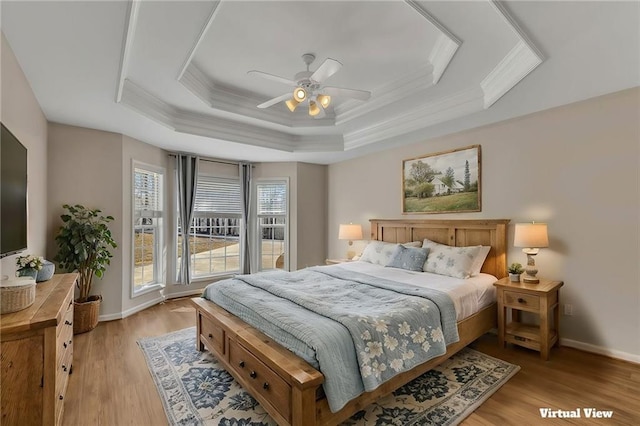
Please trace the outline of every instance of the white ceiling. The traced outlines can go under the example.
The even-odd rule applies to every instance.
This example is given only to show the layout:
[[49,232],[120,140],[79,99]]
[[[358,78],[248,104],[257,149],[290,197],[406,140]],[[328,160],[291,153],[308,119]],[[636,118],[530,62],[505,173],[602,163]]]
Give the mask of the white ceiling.
[[[331,163],[406,143],[415,142],[640,85],[640,2],[432,2],[396,1],[253,1],[73,2],[69,1],[1,2],[2,30],[13,49],[48,120],[121,133],[169,150],[191,152],[214,157],[253,161],[299,161]],[[316,55],[312,72],[328,57],[342,62],[342,69],[326,81],[327,85],[372,91],[371,100],[364,102],[334,96],[326,118],[309,118],[302,106],[292,114],[281,103],[264,110],[255,105],[292,90],[284,84],[247,75],[253,69],[289,78],[306,68],[300,56],[308,52]]]

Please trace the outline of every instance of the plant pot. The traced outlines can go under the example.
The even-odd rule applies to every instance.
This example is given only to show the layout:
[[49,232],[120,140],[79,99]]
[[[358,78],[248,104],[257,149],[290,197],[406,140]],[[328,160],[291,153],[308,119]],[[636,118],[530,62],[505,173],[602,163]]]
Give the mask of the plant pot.
[[74,311],[73,330],[74,334],[81,334],[92,330],[97,326],[102,296],[98,295],[99,296],[89,296],[85,302],[74,301]]
[[509,273],[509,277],[511,282],[520,282],[520,280],[521,274],[517,274]]
[[25,268],[17,271],[16,275],[19,277],[32,277],[35,281],[38,274],[38,270],[34,268]]

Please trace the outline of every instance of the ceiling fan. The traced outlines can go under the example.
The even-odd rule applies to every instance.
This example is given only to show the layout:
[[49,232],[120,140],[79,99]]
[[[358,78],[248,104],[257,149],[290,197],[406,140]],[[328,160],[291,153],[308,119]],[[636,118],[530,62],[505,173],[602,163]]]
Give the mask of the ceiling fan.
[[287,93],[269,100],[257,106],[259,108],[267,108],[280,102],[284,101],[290,111],[294,112],[299,104],[307,102],[309,106],[308,115],[317,118],[325,117],[325,109],[330,105],[332,96],[342,96],[365,101],[370,98],[371,93],[367,91],[321,85],[325,80],[341,69],[342,65],[339,61],[329,58],[325,60],[315,72],[310,72],[309,67],[315,59],[315,55],[307,53],[301,56],[307,67],[307,71],[302,71],[296,74],[293,80],[260,71],[252,70],[247,73],[294,87],[293,93]]

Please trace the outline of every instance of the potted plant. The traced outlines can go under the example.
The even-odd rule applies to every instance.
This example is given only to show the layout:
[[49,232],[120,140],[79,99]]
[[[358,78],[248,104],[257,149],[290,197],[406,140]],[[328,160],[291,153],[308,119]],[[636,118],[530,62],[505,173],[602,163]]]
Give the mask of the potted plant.
[[524,269],[520,263],[514,262],[508,268],[509,277],[511,282],[520,282],[520,277],[521,275],[524,271]]
[[37,276],[39,270],[41,270],[44,264],[44,260],[42,257],[31,255],[25,255],[23,256],[18,256],[16,260],[16,264],[17,268],[16,275],[20,277],[25,276],[31,277],[35,280]]
[[56,237],[55,237],[59,250],[54,259],[59,263],[60,267],[68,271],[77,271],[79,275],[77,285],[80,291],[79,297],[74,301],[74,335],[89,331],[97,326],[100,304],[102,299],[102,295],[90,295],[94,275],[101,278],[110,262],[112,255],[110,250],[118,247],[107,225],[115,219],[111,216],[103,216],[99,209],[89,209],[81,205],[70,206],[66,204],[62,206],[69,212],[60,216],[63,222]]

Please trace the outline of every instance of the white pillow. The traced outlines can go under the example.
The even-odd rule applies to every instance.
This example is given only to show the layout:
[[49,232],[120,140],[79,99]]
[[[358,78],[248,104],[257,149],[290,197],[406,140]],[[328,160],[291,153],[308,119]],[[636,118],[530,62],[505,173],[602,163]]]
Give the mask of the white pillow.
[[480,273],[485,260],[489,253],[491,248],[490,246],[480,246],[481,248],[478,254],[475,259],[471,269],[471,277],[476,276]]
[[[398,244],[379,241],[371,241],[365,248],[359,260],[370,263],[386,266],[391,260],[394,251]],[[403,243],[402,245],[406,247],[421,247],[422,243],[418,241],[417,242]]]
[[444,245],[425,239],[423,243],[423,248],[429,248],[428,257],[424,264],[423,271],[465,279],[470,277],[472,272],[472,268],[482,246],[458,247]]

